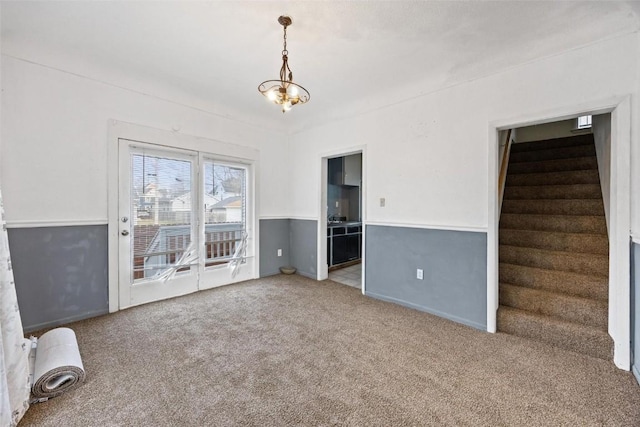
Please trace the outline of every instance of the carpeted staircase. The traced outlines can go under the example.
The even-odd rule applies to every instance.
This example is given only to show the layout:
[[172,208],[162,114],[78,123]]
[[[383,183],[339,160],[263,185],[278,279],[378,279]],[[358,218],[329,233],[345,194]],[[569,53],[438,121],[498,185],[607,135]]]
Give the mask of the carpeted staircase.
[[612,341],[607,332],[608,306],[608,240],[593,138],[590,134],[542,141],[513,144],[511,149],[500,222],[499,241],[500,306],[498,312],[498,330],[504,332],[540,341],[569,350],[604,359],[612,359]]

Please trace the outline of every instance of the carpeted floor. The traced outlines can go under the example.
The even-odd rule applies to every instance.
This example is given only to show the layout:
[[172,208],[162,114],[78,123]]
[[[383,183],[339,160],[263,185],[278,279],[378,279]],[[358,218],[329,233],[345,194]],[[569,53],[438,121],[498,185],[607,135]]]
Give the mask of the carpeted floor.
[[640,426],[640,388],[631,374],[617,369],[611,362],[538,344],[507,334],[489,334],[414,310],[362,296],[359,290],[329,281],[317,282],[298,276],[280,275],[150,304],[69,325],[76,331],[88,381],[73,391],[30,408],[19,426],[274,426],[297,425],[321,426],[338,425],[365,426],[561,426]]

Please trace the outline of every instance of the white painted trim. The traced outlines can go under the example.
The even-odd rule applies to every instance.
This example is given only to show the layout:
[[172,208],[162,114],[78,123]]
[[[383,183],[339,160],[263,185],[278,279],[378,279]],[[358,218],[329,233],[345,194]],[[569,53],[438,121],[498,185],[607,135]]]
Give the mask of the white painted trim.
[[366,295],[366,264],[367,260],[366,253],[366,240],[367,208],[367,204],[368,196],[367,198],[368,181],[367,154],[366,145],[362,147],[361,154],[362,154],[361,175],[361,218],[362,223],[361,236],[361,291],[362,295]]
[[568,107],[554,108],[542,111],[536,114],[523,114],[510,117],[512,118],[494,120],[489,123],[491,127],[501,130],[512,128],[524,127],[558,121],[567,120],[573,118],[578,114],[582,113],[596,115],[612,112],[625,98],[624,96],[613,96],[594,102],[589,101]]
[[499,304],[498,283],[498,267],[499,261],[498,248],[498,227],[500,211],[499,202],[499,159],[500,129],[490,123],[488,139],[489,144],[488,149],[488,183],[489,187],[488,196],[488,210],[487,249],[487,331],[491,333],[497,332],[497,312]]
[[362,225],[386,226],[393,227],[414,228],[421,229],[428,229],[450,231],[478,232],[483,233],[487,233],[487,227],[462,226],[452,225],[435,224],[413,223],[402,223],[379,221],[366,221]]
[[108,225],[108,219],[104,219],[93,219],[95,220],[86,219],[53,220],[24,220],[6,221],[7,228],[30,228],[53,227],[81,226],[102,225]]
[[314,217],[293,216],[292,216],[290,217],[288,217],[288,219],[297,220],[303,220],[318,221],[318,218]]
[[327,158],[327,159],[331,158],[349,156],[349,155],[363,153],[367,145],[357,145],[355,146],[345,147],[327,151],[320,154],[320,158]]
[[290,217],[288,216],[261,216],[257,219],[262,220],[275,220],[286,219],[290,219]]
[[498,288],[498,228],[499,212],[496,201],[497,193],[497,167],[498,131],[509,128],[514,128],[572,118],[579,114],[593,114],[612,113],[611,163],[611,194],[610,207],[611,219],[609,275],[609,333],[614,341],[614,362],[617,367],[624,370],[630,370],[630,254],[629,247],[630,225],[630,201],[631,195],[630,182],[631,112],[630,95],[611,97],[520,116],[490,122],[488,142],[489,192],[488,217],[489,221],[487,271],[487,331],[495,332],[496,317]]
[[631,303],[630,286],[630,255],[629,244],[631,221],[630,211],[631,207],[631,106],[630,97],[625,97],[611,113],[611,149],[609,226],[610,224],[609,247],[609,333],[614,341],[614,362],[620,369],[629,370],[631,363],[631,355],[630,342],[631,337],[630,312]]
[[632,237],[632,242],[636,244],[640,244],[640,234],[636,233],[633,233],[631,237]]
[[[327,226],[326,221],[318,220],[317,227],[317,265],[316,269],[317,273],[317,279],[319,281],[328,279],[327,239]],[[327,211],[328,213],[328,157],[320,157],[320,169],[319,202],[320,211],[319,218],[328,218]]]
[[107,127],[107,146],[108,176],[107,190],[108,201],[108,290],[109,312],[113,313],[119,310],[119,256],[118,235],[119,225],[118,221],[119,207],[119,138],[127,132],[119,130],[117,121],[109,119]]

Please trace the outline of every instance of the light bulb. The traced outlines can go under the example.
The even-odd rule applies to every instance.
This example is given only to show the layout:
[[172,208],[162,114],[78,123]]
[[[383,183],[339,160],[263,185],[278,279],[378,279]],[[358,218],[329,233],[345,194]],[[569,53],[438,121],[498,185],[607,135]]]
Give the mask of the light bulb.
[[283,111],[289,111],[291,109],[292,105],[290,101],[286,101],[288,102],[283,103]]
[[275,102],[277,98],[277,94],[276,94],[275,90],[272,89],[267,92],[267,97],[270,101]]
[[297,98],[299,93],[298,89],[296,86],[292,85],[290,85],[287,91],[289,96],[293,98]]

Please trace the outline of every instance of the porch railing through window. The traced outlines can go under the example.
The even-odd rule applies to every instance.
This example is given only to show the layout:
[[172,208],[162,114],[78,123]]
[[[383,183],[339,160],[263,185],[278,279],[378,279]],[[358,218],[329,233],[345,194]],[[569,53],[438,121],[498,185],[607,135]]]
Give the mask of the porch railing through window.
[[[134,230],[133,279],[148,279],[176,265],[176,261],[187,251],[191,242],[190,225],[153,226],[147,225],[135,225]],[[232,259],[237,246],[241,242],[244,229],[241,223],[224,223],[222,224],[206,224],[205,229],[205,267],[227,264]],[[176,269],[178,273],[190,270],[190,265]]]
[[205,264],[206,267],[224,264],[230,261],[237,247],[240,243],[242,239],[243,229],[241,224],[237,224],[237,228],[220,230],[221,228],[230,227],[226,224],[222,225],[207,225],[205,229],[205,255],[206,253]]

